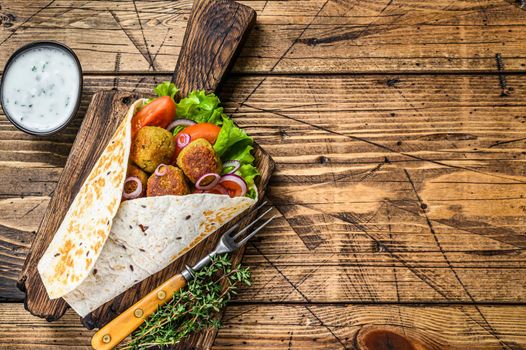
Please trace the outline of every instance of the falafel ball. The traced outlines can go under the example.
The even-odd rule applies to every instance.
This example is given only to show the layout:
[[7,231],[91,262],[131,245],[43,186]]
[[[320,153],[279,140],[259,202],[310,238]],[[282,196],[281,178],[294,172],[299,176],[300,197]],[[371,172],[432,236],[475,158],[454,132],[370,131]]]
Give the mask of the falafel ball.
[[[145,172],[136,166],[132,164],[128,164],[126,178],[131,177],[137,177],[140,181],[142,185],[142,189],[141,194],[136,198],[144,197],[146,194],[146,188],[147,184],[148,176]],[[136,182],[130,181],[124,184],[124,193],[131,193],[136,190],[137,186]]]
[[221,161],[210,143],[206,139],[200,138],[189,143],[186,147],[182,149],[177,158],[177,164],[183,171],[190,181],[194,183],[202,176],[208,173],[220,173],[222,169]]
[[147,197],[169,195],[187,195],[190,191],[183,172],[179,168],[169,165],[164,165],[159,168],[159,172],[164,172],[163,176],[159,176],[154,173],[150,176],[147,182]]
[[132,142],[130,154],[130,159],[143,170],[149,173],[155,172],[154,171],[160,163],[169,163],[172,156],[175,151],[176,144],[171,133],[165,129],[153,126],[147,126],[140,129]]

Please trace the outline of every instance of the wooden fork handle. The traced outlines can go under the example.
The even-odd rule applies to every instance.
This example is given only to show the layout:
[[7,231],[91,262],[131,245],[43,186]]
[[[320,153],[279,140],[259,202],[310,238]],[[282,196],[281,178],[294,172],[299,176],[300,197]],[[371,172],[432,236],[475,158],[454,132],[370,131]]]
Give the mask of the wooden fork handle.
[[145,319],[158,309],[159,306],[164,304],[170,300],[175,292],[184,287],[188,281],[180,274],[178,274],[169,279],[148,294],[132,306],[118,316],[98,331],[93,337],[91,343],[92,347],[97,350],[109,350],[116,346],[143,323]]

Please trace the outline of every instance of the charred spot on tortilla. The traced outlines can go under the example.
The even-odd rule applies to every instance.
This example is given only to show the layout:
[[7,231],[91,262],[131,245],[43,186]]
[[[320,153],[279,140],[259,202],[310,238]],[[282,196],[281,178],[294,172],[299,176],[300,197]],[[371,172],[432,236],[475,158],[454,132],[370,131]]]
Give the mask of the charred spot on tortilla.
[[124,244],[120,244],[121,247],[125,250],[127,250],[126,246]]
[[131,271],[134,271],[134,269],[133,265],[130,264],[129,267]]
[[93,275],[96,275],[98,271],[95,267],[93,270]]
[[189,220],[191,217],[191,215],[187,215],[185,218],[185,220]]
[[176,237],[176,240],[181,240],[183,238],[181,237]]
[[141,205],[142,208],[146,208],[146,205]]
[[145,250],[141,248],[139,248],[139,251],[144,252],[145,252]]
[[53,256],[56,257],[60,256],[60,253],[57,253]]
[[149,227],[142,224],[137,225],[139,226],[143,233],[147,230],[148,230]]

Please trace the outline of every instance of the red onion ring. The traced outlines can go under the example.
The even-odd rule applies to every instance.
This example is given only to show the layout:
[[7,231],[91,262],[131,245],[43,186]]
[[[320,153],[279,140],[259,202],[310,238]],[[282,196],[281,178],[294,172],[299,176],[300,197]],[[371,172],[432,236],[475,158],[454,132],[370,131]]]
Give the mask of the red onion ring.
[[229,174],[222,176],[220,180],[219,179],[219,184],[224,183],[222,182],[230,181],[235,183],[239,185],[241,189],[242,193],[241,192],[240,196],[244,196],[246,194],[247,190],[247,186],[244,180],[244,179],[237,175],[233,174]]
[[[197,189],[202,190],[208,190],[212,188],[219,182],[221,178],[219,174],[213,173],[208,173],[203,175],[196,181],[195,186]],[[205,185],[201,185],[204,179],[205,179],[211,176],[214,178],[211,182]]]
[[154,174],[160,177],[166,174],[168,168],[166,167],[168,166],[162,163],[161,164],[160,163],[156,169],[155,168]]
[[177,119],[170,123],[166,129],[170,131],[172,130],[176,127],[180,125],[184,126],[188,126],[196,124],[197,123],[193,121],[188,119]]
[[226,173],[227,174],[232,174],[239,169],[241,165],[240,161],[236,160],[230,160],[224,163],[223,164],[223,169],[230,167],[232,167],[234,168]]
[[124,182],[124,187],[127,183],[131,182],[135,182],[137,185],[136,189],[132,192],[131,193],[127,193],[123,187],[123,197],[126,199],[134,199],[138,197],[142,192],[142,184],[139,178],[134,176],[133,176],[126,178]]
[[177,137],[177,146],[181,149],[185,147],[190,143],[191,139],[190,135],[185,133],[179,133]]

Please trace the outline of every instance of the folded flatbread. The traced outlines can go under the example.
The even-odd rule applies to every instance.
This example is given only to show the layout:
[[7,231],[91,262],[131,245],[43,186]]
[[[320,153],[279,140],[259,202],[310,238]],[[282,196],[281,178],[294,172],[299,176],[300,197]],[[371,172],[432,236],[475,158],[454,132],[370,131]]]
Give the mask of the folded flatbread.
[[126,175],[131,139],[131,118],[146,100],[139,100],[133,104],[80,189],[48,248],[38,263],[38,270],[50,298],[63,297],[73,309],[83,317],[95,309],[149,276],[161,270],[202,240],[254,204],[254,200],[247,197],[231,197],[225,195],[205,194],[193,194],[182,196],[147,197],[121,202],[121,197]]

